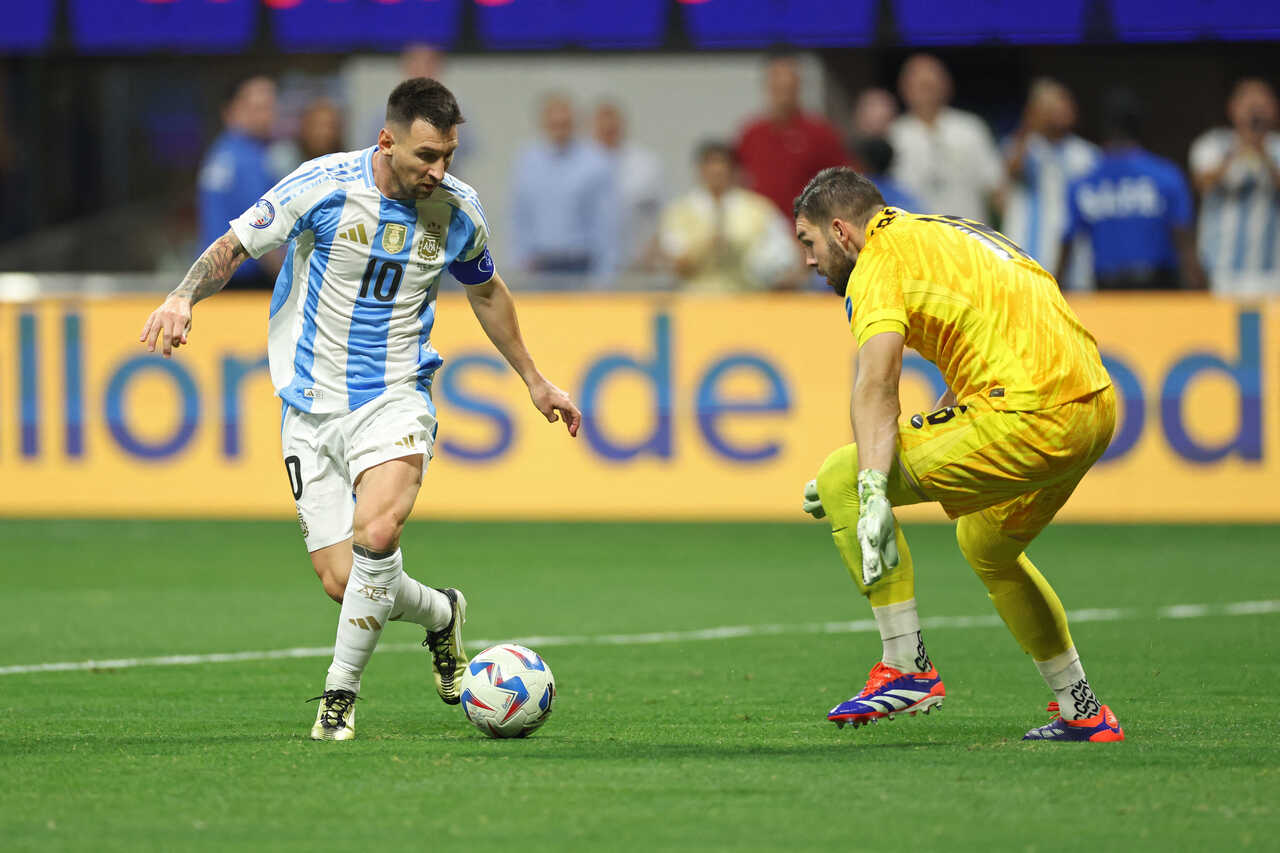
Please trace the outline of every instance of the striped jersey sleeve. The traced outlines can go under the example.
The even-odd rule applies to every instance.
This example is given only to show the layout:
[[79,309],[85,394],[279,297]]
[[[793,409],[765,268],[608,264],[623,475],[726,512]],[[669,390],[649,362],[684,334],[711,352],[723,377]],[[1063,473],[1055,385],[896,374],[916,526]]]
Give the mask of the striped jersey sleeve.
[[333,188],[333,182],[328,171],[315,161],[308,161],[269,190],[245,212],[230,222],[230,227],[250,255],[255,259],[283,245],[311,226],[310,214]]
[[489,234],[487,223],[477,193],[472,187],[448,174],[443,185],[452,195],[458,214],[451,225],[449,237],[451,244],[458,246],[456,258],[449,266],[449,273],[463,285],[479,285],[489,282],[497,272],[488,245]]

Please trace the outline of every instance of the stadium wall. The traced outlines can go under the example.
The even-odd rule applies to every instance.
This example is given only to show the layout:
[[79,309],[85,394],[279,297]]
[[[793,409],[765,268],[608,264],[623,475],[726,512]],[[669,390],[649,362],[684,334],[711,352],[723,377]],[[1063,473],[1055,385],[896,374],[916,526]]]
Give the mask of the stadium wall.
[[[584,433],[574,442],[532,410],[522,387],[488,344],[459,293],[441,296],[434,342],[447,361],[433,383],[441,423],[437,449],[416,512],[421,518],[699,518],[798,519],[801,488],[829,451],[850,439],[847,412],[853,350],[840,301],[818,295],[729,299],[661,296],[524,295],[520,299],[522,326],[544,373],[571,392],[588,414]],[[280,402],[273,397],[265,367],[266,297],[227,293],[199,307],[190,345],[170,361],[144,352],[136,337],[155,297],[0,302],[0,515],[291,517],[293,509],[278,442]],[[1094,296],[1072,302],[1087,326],[1094,331],[1119,392],[1123,413],[1112,448],[1060,515],[1073,520],[1280,520],[1280,303],[1244,305],[1200,296]],[[929,409],[942,380],[919,356],[908,358],[903,386],[904,414]],[[905,509],[907,518],[943,518],[936,506]]]

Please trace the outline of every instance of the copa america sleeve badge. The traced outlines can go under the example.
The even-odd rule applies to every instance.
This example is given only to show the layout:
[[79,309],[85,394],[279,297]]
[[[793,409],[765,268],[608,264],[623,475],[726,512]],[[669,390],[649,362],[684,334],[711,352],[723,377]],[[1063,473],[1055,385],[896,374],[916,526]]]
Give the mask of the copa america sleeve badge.
[[270,226],[274,220],[275,216],[275,208],[269,200],[262,198],[257,201],[250,210],[252,217],[249,223],[255,228],[264,229]]

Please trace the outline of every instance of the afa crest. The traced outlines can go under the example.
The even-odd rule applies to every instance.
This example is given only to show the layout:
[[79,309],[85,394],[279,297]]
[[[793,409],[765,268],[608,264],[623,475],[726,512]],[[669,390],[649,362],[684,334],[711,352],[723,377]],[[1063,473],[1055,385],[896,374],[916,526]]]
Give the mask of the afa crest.
[[383,249],[388,253],[393,255],[399,253],[404,247],[407,235],[407,230],[405,226],[397,223],[387,223],[384,228],[382,243]]
[[442,227],[436,223],[429,223],[425,226],[423,235],[419,240],[416,247],[416,254],[420,260],[430,262],[437,260],[441,247]]

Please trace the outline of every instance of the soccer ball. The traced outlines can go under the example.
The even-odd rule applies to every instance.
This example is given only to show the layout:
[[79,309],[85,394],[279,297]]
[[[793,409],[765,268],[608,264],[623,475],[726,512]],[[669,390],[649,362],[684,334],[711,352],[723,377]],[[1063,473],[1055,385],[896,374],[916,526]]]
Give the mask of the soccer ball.
[[495,738],[513,738],[526,737],[544,724],[550,714],[556,693],[553,673],[546,663],[535,651],[516,644],[501,644],[487,649],[472,658],[461,680],[461,707],[468,720],[488,736]]

